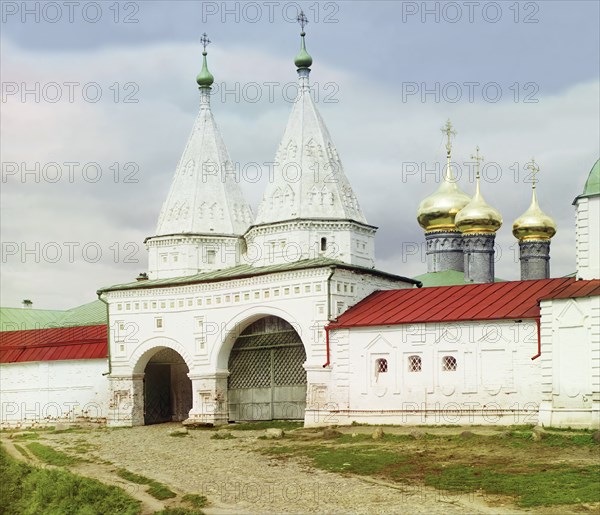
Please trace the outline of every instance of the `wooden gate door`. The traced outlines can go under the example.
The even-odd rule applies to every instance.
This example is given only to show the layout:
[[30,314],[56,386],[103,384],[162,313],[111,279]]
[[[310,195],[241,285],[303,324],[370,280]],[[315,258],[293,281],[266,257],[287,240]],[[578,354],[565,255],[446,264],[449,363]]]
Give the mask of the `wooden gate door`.
[[304,418],[306,403],[306,372],[303,367],[306,355],[301,339],[293,327],[283,320],[275,317],[266,317],[248,327],[238,338],[231,352],[229,360],[228,396],[230,421],[250,421],[284,419],[300,420]]

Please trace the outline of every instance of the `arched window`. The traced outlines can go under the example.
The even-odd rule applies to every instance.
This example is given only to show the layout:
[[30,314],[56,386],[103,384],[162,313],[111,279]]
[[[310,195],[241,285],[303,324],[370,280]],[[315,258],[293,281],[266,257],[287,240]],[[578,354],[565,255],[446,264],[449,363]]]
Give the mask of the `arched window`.
[[388,364],[387,359],[382,358],[378,358],[375,362],[375,371],[376,375],[380,374],[381,373],[387,373],[388,371]]
[[320,249],[322,252],[326,251],[327,245],[327,239],[326,237],[322,237],[320,241]]
[[456,371],[457,369],[457,361],[455,357],[453,356],[444,356],[442,359],[442,370],[445,371]]
[[408,357],[408,371],[411,372],[420,372],[422,369],[422,359],[420,356],[416,355],[412,355]]

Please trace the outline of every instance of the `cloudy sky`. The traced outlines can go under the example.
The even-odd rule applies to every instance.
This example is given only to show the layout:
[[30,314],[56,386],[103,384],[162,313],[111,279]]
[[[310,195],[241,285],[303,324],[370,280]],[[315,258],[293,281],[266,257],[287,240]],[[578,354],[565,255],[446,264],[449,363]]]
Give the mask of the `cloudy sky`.
[[378,269],[412,277],[424,272],[423,235],[414,217],[419,201],[437,188],[437,175],[445,162],[441,127],[449,117],[458,131],[453,152],[463,190],[473,193],[470,158],[478,144],[485,158],[483,194],[505,217],[498,235],[497,275],[507,279],[519,279],[511,222],[528,207],[530,194],[526,164],[533,156],[541,167],[539,193],[541,207],[557,221],[559,231],[552,244],[552,275],[559,276],[574,272],[574,198],[582,189],[588,172],[600,154],[599,2],[593,1],[491,2],[117,2],[1,2],[1,162],[2,306],[17,306],[27,297],[39,308],[68,308],[94,299],[98,287],[131,280],[148,266],[143,240],[154,233],[157,218],[199,106],[195,77],[201,65],[200,34],[210,35],[209,63],[216,82],[213,110],[233,160],[239,164],[241,185],[255,209],[267,179],[252,183],[249,170],[273,159],[291,107],[299,29],[294,20],[300,4],[308,16],[307,46],[314,60],[311,77],[317,101],[369,223],[379,226],[376,243]]

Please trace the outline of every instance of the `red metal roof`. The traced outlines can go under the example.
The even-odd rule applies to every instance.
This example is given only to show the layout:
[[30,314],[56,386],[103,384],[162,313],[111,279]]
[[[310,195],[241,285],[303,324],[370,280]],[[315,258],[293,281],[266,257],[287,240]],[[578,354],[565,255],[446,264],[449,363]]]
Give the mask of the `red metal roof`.
[[542,297],[541,300],[552,299],[577,298],[583,297],[600,296],[600,280],[579,280],[562,288]]
[[65,360],[92,359],[99,359],[106,358],[108,354],[108,337],[106,325],[97,325],[95,326],[84,326],[0,332],[0,363]]
[[375,292],[340,316],[337,320],[328,326],[333,329],[351,327],[392,325],[415,323],[463,321],[475,320],[530,319],[539,317],[539,299],[598,295],[600,291],[600,281],[576,281],[573,277],[541,280],[504,282],[494,283],[405,289]]

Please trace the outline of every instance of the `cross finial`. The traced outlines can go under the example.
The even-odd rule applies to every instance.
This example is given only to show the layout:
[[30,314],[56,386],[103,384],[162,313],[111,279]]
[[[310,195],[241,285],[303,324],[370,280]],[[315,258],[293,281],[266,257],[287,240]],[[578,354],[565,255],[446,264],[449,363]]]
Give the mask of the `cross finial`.
[[206,52],[206,48],[211,42],[206,33],[203,33],[200,39],[200,41],[203,46],[203,51]]
[[308,19],[304,13],[301,9],[297,17],[297,20],[301,27],[302,31],[302,35],[304,35],[304,28],[308,23]]
[[476,153],[475,155],[471,155],[471,159],[474,159],[476,162],[476,177],[478,181],[480,177],[480,164],[483,160],[484,162],[484,157],[480,155],[480,149],[478,145],[476,148]]
[[449,157],[451,152],[452,146],[451,137],[456,136],[457,132],[454,130],[451,122],[450,119],[448,119],[445,126],[440,130],[447,136],[447,141],[446,146],[447,154]]
[[540,172],[540,168],[536,163],[534,158],[532,158],[531,162],[526,165],[526,169],[531,170],[532,176],[532,189],[536,189],[537,178],[536,174]]

